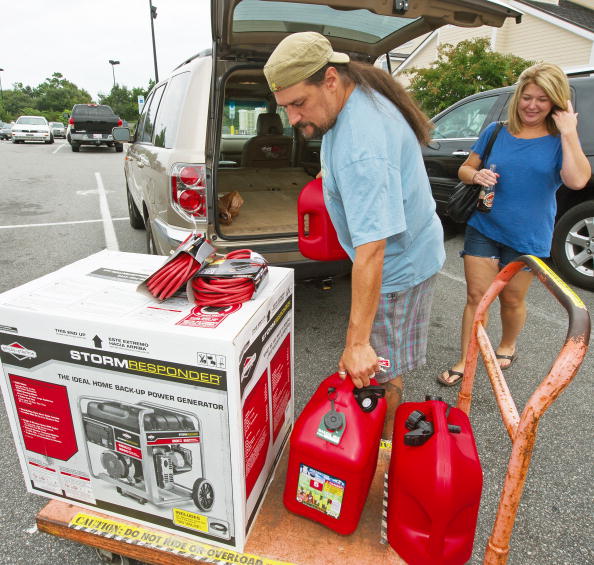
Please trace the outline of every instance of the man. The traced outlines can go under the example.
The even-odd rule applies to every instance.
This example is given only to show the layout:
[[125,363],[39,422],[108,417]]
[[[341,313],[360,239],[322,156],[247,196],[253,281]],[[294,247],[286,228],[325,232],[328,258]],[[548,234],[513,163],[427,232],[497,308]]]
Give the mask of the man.
[[[334,52],[330,43],[324,36],[314,32],[303,32],[288,36],[275,49],[264,68],[264,73],[278,105],[285,108],[291,124],[307,138],[322,136],[321,161],[325,203],[342,246],[353,261],[351,307],[345,346],[338,364],[340,375],[349,375],[357,387],[367,386],[372,376],[385,385],[388,409],[383,438],[391,438],[394,414],[402,396],[402,374],[424,364],[434,280],[445,259],[442,226],[437,216],[422,158],[420,144],[429,141],[430,124],[409,95],[390,75],[372,66],[350,61],[348,54]],[[390,366],[386,373],[379,373],[378,356],[390,360]]]

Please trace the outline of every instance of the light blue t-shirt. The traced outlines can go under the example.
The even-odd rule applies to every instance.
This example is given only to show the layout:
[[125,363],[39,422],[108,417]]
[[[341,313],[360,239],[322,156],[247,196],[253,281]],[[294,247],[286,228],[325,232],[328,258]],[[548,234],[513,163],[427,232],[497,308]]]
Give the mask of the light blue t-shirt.
[[414,133],[401,113],[389,100],[374,91],[368,93],[356,86],[339,114],[336,123],[323,137],[321,153],[324,199],[341,244],[350,257],[354,260],[355,248],[366,243],[386,239],[386,244],[381,293],[401,291],[417,285],[439,271],[445,260],[442,225],[437,215],[422,157],[421,149]]
[[[496,185],[493,207],[489,213],[474,212],[467,223],[487,237],[504,244],[524,254],[531,254],[541,257],[549,257],[557,205],[555,194],[561,184],[562,150],[560,136],[548,135],[533,139],[520,139],[510,134],[505,126],[499,132],[492,148],[488,161],[483,167],[488,168],[492,164],[496,164],[496,171],[500,176]],[[492,122],[483,132],[471,149],[481,157],[496,124]]]

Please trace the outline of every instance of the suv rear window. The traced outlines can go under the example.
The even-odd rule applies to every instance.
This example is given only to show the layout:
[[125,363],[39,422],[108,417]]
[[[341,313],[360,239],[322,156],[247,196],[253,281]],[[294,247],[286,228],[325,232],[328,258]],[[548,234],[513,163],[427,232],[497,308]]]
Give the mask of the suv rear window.
[[233,33],[260,33],[314,30],[325,35],[358,41],[364,43],[373,44],[378,42],[402,28],[415,22],[417,19],[378,15],[364,9],[352,10],[337,10],[327,6],[257,0],[244,0],[236,6],[233,15]]
[[172,77],[165,92],[159,108],[155,123],[155,146],[167,148],[172,148],[176,137],[183,103],[188,82],[190,76],[190,72],[184,72]]

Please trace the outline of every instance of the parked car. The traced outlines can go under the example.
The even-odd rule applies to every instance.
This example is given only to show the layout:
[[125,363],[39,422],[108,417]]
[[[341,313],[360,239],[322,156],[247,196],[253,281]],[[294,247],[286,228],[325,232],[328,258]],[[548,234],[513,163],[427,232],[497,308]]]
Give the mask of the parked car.
[[10,123],[0,122],[0,140],[10,140],[12,137],[12,126]]
[[[501,25],[506,17],[517,17],[518,12],[481,0],[463,3],[444,1],[436,9],[430,4],[396,13],[384,0],[360,1],[360,10],[353,10],[353,0],[333,0],[330,7],[317,0],[275,3],[246,0],[212,0],[214,51],[208,50],[185,61],[148,94],[133,138],[127,128],[115,128],[114,135],[121,141],[132,141],[124,162],[130,221],[134,228],[146,228],[149,252],[167,255],[194,230],[204,231],[222,252],[247,247],[262,253],[273,263],[299,267],[298,276],[329,274],[345,271],[346,263],[317,263],[308,261],[298,252],[296,203],[301,188],[313,178],[320,169],[320,140],[304,140],[290,125],[283,109],[278,107],[261,70],[273,49],[291,30],[318,29],[323,22],[333,22],[332,41],[335,49],[371,62],[402,43],[447,23]],[[234,191],[240,192],[243,204],[230,224],[223,222],[218,210],[219,198]]]
[[123,144],[114,141],[112,133],[113,128],[122,125],[122,121],[113,111],[111,107],[107,105],[89,104],[75,104],[69,118],[69,123],[66,134],[66,139],[70,144],[73,152],[80,152],[80,145],[89,145],[98,146],[105,145],[111,147],[115,147],[116,152],[123,152]]
[[20,116],[16,121],[12,128],[12,143],[23,143],[26,141],[43,141],[48,144],[54,143],[54,138],[49,126],[48,122],[44,116]]
[[[515,87],[511,86],[482,92],[463,99],[440,113],[433,118],[435,128],[432,141],[423,151],[425,164],[439,212],[445,215],[445,206],[449,197],[458,181],[457,172],[482,130],[491,122],[507,119],[507,108]],[[551,253],[558,271],[566,281],[589,290],[594,290],[594,176],[584,190],[576,191],[561,187],[557,194],[557,213]],[[569,78],[575,112],[579,114],[578,131],[583,149],[594,170],[594,77]]]
[[66,129],[64,125],[60,122],[50,122],[49,124],[51,129],[54,136],[54,138],[65,138],[66,136]]

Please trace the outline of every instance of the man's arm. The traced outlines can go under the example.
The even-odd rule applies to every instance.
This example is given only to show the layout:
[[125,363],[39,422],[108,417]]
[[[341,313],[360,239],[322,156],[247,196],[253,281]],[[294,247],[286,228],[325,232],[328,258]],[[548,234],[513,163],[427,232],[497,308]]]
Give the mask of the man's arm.
[[339,363],[339,369],[347,372],[357,387],[367,386],[370,379],[379,368],[377,355],[370,344],[371,331],[379,300],[381,287],[385,245],[385,239],[361,245],[355,249],[355,257],[352,270],[351,301],[351,309],[345,347]]

